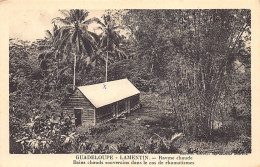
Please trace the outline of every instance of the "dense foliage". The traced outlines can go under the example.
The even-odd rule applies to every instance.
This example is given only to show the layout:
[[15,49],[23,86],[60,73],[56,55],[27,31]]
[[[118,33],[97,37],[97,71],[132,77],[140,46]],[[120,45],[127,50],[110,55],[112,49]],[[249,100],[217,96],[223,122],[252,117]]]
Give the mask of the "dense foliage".
[[[214,121],[221,121],[223,125],[231,121],[236,121],[234,117],[227,116],[232,110],[232,108],[237,108],[236,112],[245,120],[245,126],[250,129],[250,78],[250,35],[251,19],[249,10],[165,10],[161,11],[153,10],[131,10],[125,16],[125,23],[131,30],[137,43],[137,55],[141,61],[145,61],[149,70],[153,76],[152,78],[160,78],[165,82],[168,88],[167,93],[171,95],[173,112],[179,117],[180,127],[184,133],[197,137],[206,137],[212,134]],[[251,133],[246,129],[248,135]]]
[[[47,30],[47,37],[33,42],[10,39],[10,73],[9,77],[10,93],[10,153],[73,153],[77,152],[92,153],[177,153],[190,153],[195,152],[206,153],[197,148],[185,147],[185,142],[201,140],[206,146],[208,142],[217,142],[232,147],[228,153],[251,153],[251,52],[250,48],[251,32],[251,16],[249,10],[110,10],[106,11],[102,21],[96,18],[88,18],[88,10],[62,10],[63,18],[53,18],[53,32]],[[87,130],[79,130],[73,126],[73,116],[64,116],[59,105],[73,91],[73,85],[77,86],[104,82],[106,77],[106,64],[108,69],[107,74],[109,80],[128,78],[142,93],[155,98],[141,98],[144,107],[149,107],[159,100],[164,101],[163,105],[154,105],[158,110],[169,113],[170,120],[167,126],[175,129],[185,135],[181,148],[179,141],[163,138],[155,139],[150,136],[144,140],[148,145],[131,145],[124,142],[113,145],[98,143],[91,139],[102,133],[112,133],[119,128],[114,124],[108,124],[100,127]],[[96,34],[88,30],[88,26],[94,22],[102,33]],[[218,149],[223,147],[216,144]]]

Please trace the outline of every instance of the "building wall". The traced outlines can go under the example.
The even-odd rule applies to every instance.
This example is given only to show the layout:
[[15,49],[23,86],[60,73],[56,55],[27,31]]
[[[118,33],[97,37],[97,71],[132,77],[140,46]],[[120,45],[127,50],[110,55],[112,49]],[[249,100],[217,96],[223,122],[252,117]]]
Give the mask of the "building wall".
[[102,123],[117,117],[121,114],[124,113],[131,113],[129,112],[135,110],[140,107],[139,106],[140,102],[139,103],[140,94],[135,95],[119,101],[99,108],[95,108],[88,99],[86,99],[84,95],[77,89],[61,106],[64,112],[70,115],[75,119],[74,109],[82,109],[81,125],[86,126],[92,126],[96,124]]
[[136,94],[138,95],[131,96],[130,99],[130,107],[131,111],[136,109],[139,108],[140,102],[140,94]]
[[96,109],[96,123],[101,123],[111,119],[114,117],[114,112],[113,107],[114,103],[112,104],[110,104]]
[[94,125],[95,121],[94,116],[95,112],[95,108],[94,107],[85,97],[78,89],[62,104],[62,106],[63,112],[68,114],[70,115],[75,119],[74,109],[82,109],[81,117],[81,121],[83,126],[89,126]]
[[140,107],[139,106],[140,103],[139,100],[140,95],[139,94],[132,96],[119,101],[113,103],[96,109],[95,114],[96,112],[96,123],[102,123],[117,117],[121,115],[123,113],[131,113],[129,112],[135,110]]
[[128,99],[122,99],[124,100],[120,100],[118,103],[118,115],[122,114],[122,113],[126,112],[126,100]]

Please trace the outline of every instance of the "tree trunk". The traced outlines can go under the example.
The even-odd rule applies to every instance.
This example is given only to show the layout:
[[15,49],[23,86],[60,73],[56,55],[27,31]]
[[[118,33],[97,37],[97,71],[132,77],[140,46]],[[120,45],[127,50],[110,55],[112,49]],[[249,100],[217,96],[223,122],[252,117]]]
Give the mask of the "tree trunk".
[[109,38],[107,36],[107,51],[106,64],[106,80],[105,80],[107,83],[108,71],[108,51],[109,53],[108,48],[109,42]]
[[75,73],[76,67],[76,54],[74,54],[74,61],[73,74],[73,92],[75,89],[75,75],[76,71]]
[[55,90],[59,89],[58,88],[58,84],[59,74],[59,61],[60,61],[58,57],[57,68],[57,73],[56,86]]

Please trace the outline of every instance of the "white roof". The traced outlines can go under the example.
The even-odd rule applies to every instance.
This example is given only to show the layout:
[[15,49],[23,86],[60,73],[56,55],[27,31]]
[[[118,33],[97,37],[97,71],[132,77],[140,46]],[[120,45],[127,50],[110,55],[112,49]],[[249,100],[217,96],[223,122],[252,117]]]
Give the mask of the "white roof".
[[122,80],[117,80],[108,82],[91,85],[83,86],[78,87],[78,88],[91,103],[97,108],[107,105],[126,98],[140,93],[140,91],[127,79],[120,79]]

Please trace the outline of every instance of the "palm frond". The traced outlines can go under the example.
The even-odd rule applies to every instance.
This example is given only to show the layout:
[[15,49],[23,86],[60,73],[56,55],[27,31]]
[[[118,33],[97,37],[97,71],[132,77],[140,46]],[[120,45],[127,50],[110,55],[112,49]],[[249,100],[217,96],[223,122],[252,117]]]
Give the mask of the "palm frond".
[[115,47],[115,51],[116,51],[118,55],[125,57],[124,58],[128,56],[126,54],[122,49],[116,48]]
[[123,26],[117,25],[119,26],[115,26],[111,28],[112,30],[123,29],[124,29],[124,26]]
[[83,51],[89,55],[91,55],[94,51],[93,47],[90,45],[92,45],[91,41],[86,38],[82,37],[81,38],[81,39],[83,46],[82,48],[85,50]]
[[107,47],[107,36],[102,36],[101,39],[100,43],[100,47],[104,48]]
[[64,51],[68,51],[71,50],[72,46],[71,47],[71,43],[67,42],[66,44],[65,42],[65,45],[63,49]]
[[70,41],[71,43],[75,43],[76,42],[77,32],[75,30],[72,34],[71,36],[70,34]]
[[61,27],[58,37],[61,41],[62,39],[62,38],[71,33],[71,27],[63,27],[62,29]]
[[90,35],[95,41],[95,43],[99,43],[100,39],[98,35],[97,34],[90,31],[85,32]]
[[71,23],[74,24],[75,21],[78,21],[77,16],[76,18],[77,13],[76,15],[77,11],[78,10],[70,10],[70,17],[68,17]]
[[107,27],[106,26],[104,23],[103,24],[101,20],[95,17],[92,18],[88,20],[90,21],[87,20],[86,23],[83,22],[83,24],[84,24],[88,23],[89,21],[89,24],[95,22],[103,27]]
[[82,10],[81,13],[81,17],[79,19],[80,23],[84,24],[81,22],[84,21],[87,17],[89,13],[90,12],[86,10]]
[[62,23],[66,25],[71,25],[71,21],[70,23],[69,20],[65,18],[65,19],[59,17],[55,17],[57,18],[52,19],[52,23],[58,22]]
[[38,55],[38,60],[40,61],[52,58],[53,55],[55,51],[53,50],[46,50],[44,51]]
[[67,50],[63,47],[69,43],[68,40],[69,42],[69,38],[71,34],[69,33],[67,33],[67,34],[63,36],[57,37],[57,39],[55,39],[55,43],[54,43],[56,48],[57,48],[62,51],[63,49],[63,51]]
[[102,17],[105,25],[108,25],[107,15],[103,15]]
[[96,60],[97,59],[99,55],[97,54],[92,54],[90,61],[92,62]]
[[45,31],[47,38],[52,39],[53,37],[52,33],[48,30]]
[[59,10],[60,13],[66,17],[70,17],[70,12],[67,10]]

